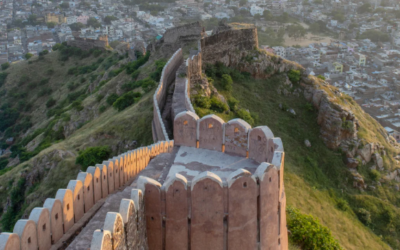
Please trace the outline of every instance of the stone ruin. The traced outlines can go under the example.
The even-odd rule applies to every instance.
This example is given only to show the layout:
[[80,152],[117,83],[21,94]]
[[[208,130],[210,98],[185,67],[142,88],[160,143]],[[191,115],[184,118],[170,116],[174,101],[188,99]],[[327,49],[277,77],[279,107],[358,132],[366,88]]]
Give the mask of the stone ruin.
[[[29,249],[35,250],[62,249],[122,250],[129,249],[154,250],[187,250],[233,250],[254,249],[288,250],[288,237],[286,223],[286,199],[283,180],[284,170],[284,151],[282,141],[266,126],[252,128],[245,120],[237,119],[225,122],[214,114],[198,118],[190,102],[190,82],[202,76],[203,51],[211,51],[203,39],[198,50],[185,61],[181,49],[177,50],[164,67],[159,85],[153,97],[154,113],[152,127],[155,144],[128,152],[88,168],[86,172],[80,172],[75,180],[71,180],[66,189],[59,189],[55,198],[47,199],[42,208],[33,209],[28,220],[18,220],[13,233],[0,233],[0,250]],[[245,30],[225,31],[236,37],[229,48],[250,48],[254,44],[238,39],[244,34],[254,34],[254,28]],[[167,88],[172,85],[176,86],[169,111],[165,109]],[[170,113],[172,127],[168,127],[160,114],[165,111]],[[165,40],[174,39],[167,34]],[[215,44],[219,42],[211,37]],[[223,47],[219,53],[225,53]],[[224,37],[220,32],[218,38]],[[182,75],[182,69],[187,73]]]

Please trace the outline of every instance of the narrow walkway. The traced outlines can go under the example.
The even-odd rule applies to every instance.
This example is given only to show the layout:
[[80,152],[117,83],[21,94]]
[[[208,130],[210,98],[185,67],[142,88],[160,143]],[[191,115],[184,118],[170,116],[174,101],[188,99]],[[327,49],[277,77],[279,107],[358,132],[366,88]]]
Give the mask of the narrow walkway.
[[131,185],[127,187],[123,190],[114,194],[108,196],[105,201],[104,204],[97,212],[89,222],[80,232],[66,248],[62,248],[60,249],[75,250],[90,249],[91,239],[92,241],[93,232],[97,229],[102,229],[105,219],[107,212],[119,212],[119,208],[121,199],[130,199],[131,190],[134,188],[137,188],[137,181],[139,176],[145,176],[157,180],[161,183],[163,183],[168,174],[175,157],[178,148],[175,147],[172,153],[167,153],[161,154],[156,157],[150,161],[149,165],[135,178]]
[[174,82],[170,85],[168,89],[167,96],[164,107],[162,111],[162,119],[166,130],[170,139],[173,138],[173,119],[171,113],[171,109],[173,100],[173,96],[175,87],[175,79]]

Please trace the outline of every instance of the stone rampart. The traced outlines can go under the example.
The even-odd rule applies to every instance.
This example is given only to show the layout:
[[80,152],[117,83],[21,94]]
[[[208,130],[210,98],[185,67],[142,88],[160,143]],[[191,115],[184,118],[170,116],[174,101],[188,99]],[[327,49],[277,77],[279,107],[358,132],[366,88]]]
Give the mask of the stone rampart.
[[232,29],[220,32],[215,34],[211,36],[202,38],[200,42],[200,46],[202,55],[202,64],[209,63],[214,64],[219,61],[220,62],[229,62],[229,57],[230,53],[239,53],[240,51],[253,50],[258,48],[258,41],[257,30],[254,26],[253,28],[236,29]]
[[[14,228],[14,233],[0,233],[0,249],[5,250],[24,250],[31,249],[48,250],[62,238],[74,225],[80,221],[84,214],[89,212],[95,203],[105,198],[119,188],[136,177],[148,164],[150,159],[162,153],[171,152],[174,145],[174,141],[161,141],[146,147],[142,147],[115,157],[93,167],[88,167],[87,172],[80,172],[77,177],[77,180],[71,180],[68,185],[67,189],[59,189],[56,195],[55,199],[51,198],[46,199],[43,207],[33,209],[28,220],[18,220]],[[132,192],[132,198],[135,202],[134,207],[124,204],[120,211],[123,217],[110,215],[104,231],[96,232],[92,242],[92,249],[109,249],[107,248],[95,248],[109,244],[109,240],[104,239],[108,235],[103,232],[108,232],[114,237],[110,238],[112,244],[116,244],[120,247],[115,249],[127,249],[120,246],[125,243],[125,239],[131,239],[135,236],[123,232],[139,232],[143,232],[144,225],[141,221],[139,228],[134,229],[132,225],[133,218],[144,217],[144,212],[139,213],[137,212],[143,210],[143,204],[139,202],[142,198],[141,193]],[[143,233],[137,233],[138,237],[144,238]],[[143,240],[137,240],[142,245],[147,243]],[[99,245],[97,241],[102,241]]]
[[[285,193],[279,194],[280,174],[277,166],[265,162],[260,164],[254,174],[244,169],[239,169],[228,176],[227,180],[223,181],[218,175],[207,171],[200,174],[190,181],[180,174],[175,174],[167,179],[163,185],[151,178],[140,176],[138,182],[138,189],[132,189],[132,193],[143,194],[143,199],[134,198],[121,200],[119,213],[108,213],[104,223],[104,229],[110,232],[113,240],[109,249],[137,249],[131,247],[140,241],[137,235],[143,225],[138,222],[145,220],[149,250],[183,250],[187,249],[200,250],[211,249],[215,250],[272,249],[287,249],[287,234],[285,213],[286,205]],[[106,249],[102,237],[96,238],[99,230],[95,230],[91,250]],[[121,234],[125,233],[126,237]]]
[[183,62],[183,58],[182,49],[178,49],[174,54],[168,61],[164,67],[161,76],[159,85],[153,97],[153,120],[152,124],[153,140],[156,141],[160,141],[169,140],[169,138],[161,114],[165,104],[167,96],[167,92],[168,88],[173,82],[175,80],[176,72],[179,67]]
[[96,48],[99,49],[105,49],[109,44],[107,35],[103,36],[100,36],[98,40],[86,38],[74,37],[74,40],[68,41],[67,42],[68,45],[71,46],[77,47],[83,50],[88,50]]
[[264,162],[272,162],[276,152],[283,152],[283,145],[280,138],[275,138],[271,130],[266,126],[261,126],[253,128],[246,122],[241,119],[234,119],[226,123],[220,118],[214,115],[207,115],[200,119],[194,112],[188,111],[183,111],[176,116],[174,122],[174,142],[176,146],[185,146],[201,148],[224,152],[252,159],[259,163]]

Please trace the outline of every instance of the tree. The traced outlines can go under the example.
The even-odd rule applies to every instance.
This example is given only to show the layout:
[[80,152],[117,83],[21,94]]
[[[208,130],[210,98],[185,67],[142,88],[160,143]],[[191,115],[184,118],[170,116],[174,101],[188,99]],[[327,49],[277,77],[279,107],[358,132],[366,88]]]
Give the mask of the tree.
[[93,166],[97,163],[101,162],[109,158],[112,152],[110,148],[107,146],[104,146],[100,147],[91,147],[79,152],[79,156],[76,159],[75,165],[76,164],[82,165],[81,166],[82,171],[86,171],[87,167],[93,165]]
[[60,7],[63,9],[68,9],[70,7],[68,2],[62,2],[64,3],[60,4]]
[[268,21],[268,20],[272,20],[273,18],[273,17],[270,11],[268,10],[264,10],[263,15],[264,19]]
[[287,27],[287,32],[288,36],[295,39],[296,40],[303,38],[304,38],[307,32],[305,28],[301,25],[299,24],[295,24]]
[[101,25],[99,21],[95,18],[94,17],[90,17],[88,21],[87,20],[87,25],[89,26],[93,26],[91,27],[95,28],[101,27]]
[[373,42],[387,42],[391,39],[390,38],[388,34],[378,30],[369,30],[367,31],[366,31],[360,35],[359,36],[358,38],[361,39],[369,39]]
[[293,69],[289,71],[287,75],[288,75],[289,80],[293,83],[297,83],[299,82],[301,78],[301,74],[300,70],[293,70]]
[[29,60],[32,56],[33,58],[33,54],[29,53],[26,53],[24,57],[25,57],[26,60]]
[[55,27],[56,25],[56,23],[54,22],[47,22],[47,27],[50,28],[50,29]]
[[1,69],[4,70],[5,70],[10,67],[10,65],[7,61],[6,63],[1,64]]
[[223,74],[222,77],[221,81],[222,83],[223,88],[228,91],[231,91],[232,89],[233,80],[232,80],[231,76],[227,74]]
[[110,15],[106,16],[104,19],[104,22],[107,24],[111,24],[112,21],[117,20],[119,19],[114,16],[108,16]]
[[372,8],[370,4],[369,3],[365,3],[357,9],[357,12],[361,14],[370,13],[372,12]]
[[72,31],[80,31],[84,26],[85,28],[84,24],[83,24],[79,22],[75,23],[74,23],[68,26],[70,27]]

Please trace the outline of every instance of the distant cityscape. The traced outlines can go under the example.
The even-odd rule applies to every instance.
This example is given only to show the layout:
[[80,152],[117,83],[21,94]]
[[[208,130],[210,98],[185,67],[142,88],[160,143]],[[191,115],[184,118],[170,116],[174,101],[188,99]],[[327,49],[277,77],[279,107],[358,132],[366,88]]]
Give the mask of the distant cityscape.
[[260,34],[260,47],[289,60],[295,61],[304,66],[311,75],[318,76],[352,97],[370,114],[375,118],[400,142],[400,73],[400,3],[395,0],[352,1],[328,0],[298,0],[290,1],[244,0],[237,1],[231,0],[180,0],[174,2],[170,0],[150,1],[135,0],[114,1],[106,0],[86,1],[0,0],[0,64],[22,61],[45,50],[50,52],[55,44],[73,40],[77,37],[96,40],[107,35],[110,47],[115,47],[122,42],[129,43],[131,50],[138,46],[146,46],[151,42],[161,38],[166,30],[180,24],[196,21],[202,21],[205,27],[209,29],[220,21],[252,23],[257,26]]

